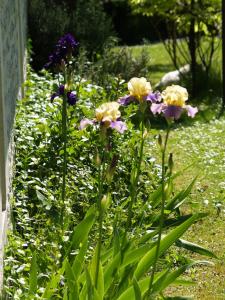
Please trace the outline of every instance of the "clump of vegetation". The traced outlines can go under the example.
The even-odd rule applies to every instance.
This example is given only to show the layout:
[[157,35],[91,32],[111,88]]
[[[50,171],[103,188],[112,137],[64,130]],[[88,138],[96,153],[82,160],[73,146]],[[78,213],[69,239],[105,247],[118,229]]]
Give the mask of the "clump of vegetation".
[[[183,252],[174,256],[174,248],[183,248],[213,258],[217,257],[207,249],[180,238],[191,225],[204,217],[204,213],[183,214],[180,209],[189,195],[196,180],[192,179],[187,186],[174,190],[174,183],[184,172],[174,172],[174,161],[172,153],[168,153],[169,136],[175,122],[186,111],[189,117],[195,117],[197,109],[187,104],[188,94],[185,88],[178,86],[168,87],[162,94],[153,92],[150,82],[143,78],[135,77],[128,82],[128,92],[125,83],[117,79],[109,83],[110,89],[94,85],[74,72],[75,61],[73,56],[77,43],[71,35],[66,35],[60,39],[47,65],[57,73],[56,78],[45,71],[42,77],[30,72],[28,81],[26,98],[19,103],[17,119],[16,135],[17,143],[16,174],[14,182],[15,198],[12,212],[14,221],[14,234],[10,236],[5,265],[5,295],[14,299],[55,299],[59,298],[70,299],[149,299],[149,297],[164,297],[166,288],[173,283],[188,283],[178,277],[200,262],[190,258]],[[160,114],[167,129],[155,138],[151,132],[151,114]],[[150,155],[148,148],[157,142],[161,160],[159,165],[156,164],[154,155]]]

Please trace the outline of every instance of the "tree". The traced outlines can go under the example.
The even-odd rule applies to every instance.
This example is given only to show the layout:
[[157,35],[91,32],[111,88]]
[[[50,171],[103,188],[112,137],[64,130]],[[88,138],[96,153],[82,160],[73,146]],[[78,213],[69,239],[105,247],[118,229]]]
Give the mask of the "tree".
[[[134,12],[149,16],[156,15],[165,19],[167,24],[167,32],[169,39],[167,40],[162,40],[166,49],[169,54],[174,65],[177,68],[185,62],[191,64],[192,82],[192,96],[195,96],[197,88],[196,81],[197,57],[199,57],[201,67],[206,73],[208,76],[212,63],[213,55],[216,49],[216,38],[220,32],[221,6],[220,0],[169,0],[129,0],[131,6]],[[152,25],[157,27],[157,23]],[[202,42],[204,39],[204,48]],[[158,30],[159,35],[160,37],[160,30]]]
[[225,108],[225,4],[224,0],[222,0],[222,67],[223,89],[223,95],[222,104],[221,115],[224,112]]

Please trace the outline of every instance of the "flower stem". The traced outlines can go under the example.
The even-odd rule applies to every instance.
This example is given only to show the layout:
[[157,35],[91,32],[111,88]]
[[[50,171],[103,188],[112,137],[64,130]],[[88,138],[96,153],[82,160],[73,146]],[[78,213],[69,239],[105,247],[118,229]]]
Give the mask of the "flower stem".
[[103,193],[103,186],[104,174],[105,164],[104,149],[101,157],[102,165],[100,164],[98,168],[98,200],[97,205],[98,203],[99,219],[99,224],[98,229],[99,237],[98,235],[97,254],[96,266],[95,275],[95,286],[96,290],[98,286],[98,281],[100,262],[101,253],[102,241],[102,237],[103,217],[103,211],[101,202]]
[[129,229],[131,225],[132,213],[133,204],[136,202],[137,196],[137,185],[139,180],[141,167],[142,160],[143,156],[144,142],[145,141],[144,134],[144,122],[142,119],[141,128],[141,143],[139,153],[139,155],[137,159],[137,169],[135,178],[133,182],[131,182],[130,190],[131,194],[131,198],[128,209],[128,216],[126,226],[125,234]]
[[148,290],[146,294],[146,299],[150,299],[150,294],[152,290],[152,287],[154,279],[154,275],[156,271],[157,262],[159,257],[160,244],[161,240],[163,227],[164,223],[164,217],[165,219],[164,213],[166,197],[165,186],[165,157],[167,145],[168,140],[170,131],[170,126],[168,126],[165,139],[164,145],[162,151],[162,197],[161,210],[160,217],[159,230],[157,242],[156,246],[156,250],[155,255],[153,267],[149,284],[149,286]]
[[65,205],[66,187],[66,182],[67,164],[67,100],[65,96],[63,97],[62,114],[62,131],[63,149],[63,157],[62,176],[62,186],[61,199],[62,203],[61,216],[61,221],[63,224],[63,220],[65,209]]

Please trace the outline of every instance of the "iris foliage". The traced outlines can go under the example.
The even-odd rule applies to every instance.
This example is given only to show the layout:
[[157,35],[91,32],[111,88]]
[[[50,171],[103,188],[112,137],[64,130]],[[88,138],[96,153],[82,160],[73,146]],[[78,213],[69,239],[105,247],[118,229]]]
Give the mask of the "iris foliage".
[[[26,97],[18,103],[18,110],[15,135],[16,143],[16,162],[12,216],[14,233],[9,236],[9,246],[6,253],[4,295],[10,299],[151,299],[159,298],[166,299],[165,289],[173,283],[192,284],[181,276],[194,265],[208,262],[191,260],[185,253],[175,256],[177,249],[182,248],[211,257],[216,257],[213,253],[206,249],[181,238],[191,225],[206,215],[201,213],[184,215],[180,209],[190,193],[196,179],[195,177],[186,187],[175,193],[174,188],[174,180],[183,173],[173,173],[173,155],[166,152],[172,123],[176,117],[171,113],[167,121],[169,126],[165,133],[155,138],[151,132],[149,102],[151,97],[145,93],[145,88],[151,93],[151,85],[141,78],[141,88],[138,77],[128,85],[132,99],[130,105],[121,107],[119,114],[117,105],[113,105],[113,113],[116,117],[102,111],[105,102],[116,101],[126,93],[126,84],[118,78],[112,79],[106,88],[94,85],[77,75],[72,74],[70,80],[73,87],[79,87],[79,97],[76,105],[68,105],[66,111],[67,128],[66,151],[67,171],[64,200],[61,195],[63,182],[62,172],[65,158],[65,138],[63,128],[61,110],[69,94],[61,96],[57,86],[65,79],[61,73],[55,78],[46,71],[41,77],[30,71],[26,87]],[[161,166],[156,164],[154,158],[148,154],[148,147],[158,142],[158,151],[162,156]],[[94,125],[83,130],[79,129],[80,121],[85,118],[91,119]],[[113,129],[114,123],[121,122],[120,117],[127,124],[120,133]],[[52,103],[50,100],[53,88],[58,92]],[[168,101],[163,105],[170,108]],[[186,98],[180,107],[184,107]]]

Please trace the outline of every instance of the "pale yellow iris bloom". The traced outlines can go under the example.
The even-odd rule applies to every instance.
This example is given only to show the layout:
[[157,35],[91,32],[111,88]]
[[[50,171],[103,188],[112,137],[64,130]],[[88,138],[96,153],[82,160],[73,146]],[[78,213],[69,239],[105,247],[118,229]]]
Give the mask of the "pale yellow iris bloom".
[[168,86],[162,93],[162,95],[163,101],[166,105],[171,106],[185,107],[185,103],[188,99],[188,93],[186,89],[178,85],[170,85],[172,86]]
[[99,122],[103,122],[106,124],[108,123],[109,125],[112,121],[116,121],[121,115],[120,111],[119,110],[119,103],[115,102],[106,102],[108,103],[104,103],[97,108],[95,112],[95,116],[97,121]]
[[136,98],[138,99],[136,100],[142,101],[143,99],[143,97],[147,96],[152,90],[150,82],[147,81],[146,78],[142,77],[141,78],[133,77],[128,83],[128,89],[130,93],[130,95]]

